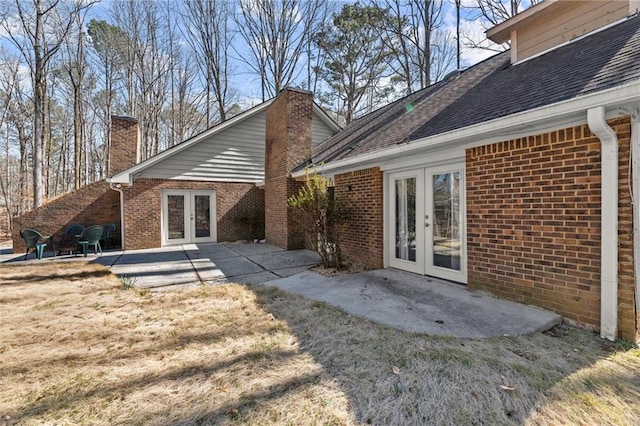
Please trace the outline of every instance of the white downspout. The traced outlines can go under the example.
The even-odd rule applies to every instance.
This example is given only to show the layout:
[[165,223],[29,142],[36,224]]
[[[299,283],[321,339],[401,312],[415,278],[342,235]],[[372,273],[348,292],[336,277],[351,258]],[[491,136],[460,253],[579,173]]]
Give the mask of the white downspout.
[[120,234],[121,250],[123,251],[125,250],[124,227],[124,194],[121,188],[121,184],[116,184],[110,183],[110,188],[120,193]]
[[600,336],[613,341],[617,336],[618,312],[618,139],[616,134],[606,122],[604,106],[588,109],[587,114],[588,125],[590,129],[601,141],[602,168],[601,173],[601,305]]

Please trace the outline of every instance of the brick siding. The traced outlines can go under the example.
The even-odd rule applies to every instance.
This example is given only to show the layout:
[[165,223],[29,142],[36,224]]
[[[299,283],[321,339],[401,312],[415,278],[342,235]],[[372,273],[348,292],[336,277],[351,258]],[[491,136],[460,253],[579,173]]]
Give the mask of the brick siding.
[[304,230],[295,210],[288,206],[287,201],[290,196],[296,194],[302,183],[294,181],[290,176],[291,171],[311,156],[312,136],[313,96],[310,92],[289,89],[285,89],[278,97],[266,112],[265,182],[265,211],[266,239],[267,243],[288,249],[300,249],[305,247]]
[[619,210],[618,226],[619,266],[618,274],[619,332],[622,337],[634,342],[640,342],[640,310],[635,310],[635,288],[633,246],[633,203],[630,190],[631,180],[629,164],[631,156],[630,149],[631,149],[630,140],[631,129],[630,120],[621,119],[608,122],[619,136],[619,168],[618,172],[619,184],[619,198],[618,202]]
[[[598,328],[600,319],[600,204],[601,170],[600,140],[591,133],[586,124],[553,132],[470,149],[466,151],[468,263],[469,288],[486,290],[501,297],[550,309],[581,325]],[[628,191],[628,175],[630,122],[628,117],[609,121],[620,138],[620,230],[619,328],[621,336],[634,341],[637,337],[637,320],[633,307],[634,296],[631,230],[631,203]]]
[[140,139],[138,121],[133,118],[125,117],[111,116],[111,136],[109,152],[108,177],[111,177],[118,173],[136,165],[140,160]]
[[[141,178],[136,180],[133,186],[124,188],[125,246],[126,250],[160,247],[162,243],[161,233],[162,197],[162,190],[214,190],[216,194],[216,229],[217,241],[230,241],[243,240],[248,238],[246,226],[238,221],[242,216],[248,214],[257,214],[260,218],[264,218],[264,191],[248,183],[205,182]],[[258,233],[263,234],[264,230],[259,228]]]
[[350,222],[344,226],[341,232],[341,243],[344,256],[348,261],[369,269],[378,269],[383,267],[383,173],[376,167],[334,176],[334,193],[336,197],[344,197],[351,210]]
[[120,199],[118,193],[110,189],[108,184],[104,180],[85,186],[75,191],[50,200],[45,204],[33,210],[13,219],[13,225],[12,236],[14,253],[24,252],[26,247],[19,233],[22,228],[27,227],[36,229],[45,235],[52,235],[59,240],[67,227],[71,224],[79,223],[87,226],[98,224],[115,223],[117,228],[114,238],[119,243],[120,219]]

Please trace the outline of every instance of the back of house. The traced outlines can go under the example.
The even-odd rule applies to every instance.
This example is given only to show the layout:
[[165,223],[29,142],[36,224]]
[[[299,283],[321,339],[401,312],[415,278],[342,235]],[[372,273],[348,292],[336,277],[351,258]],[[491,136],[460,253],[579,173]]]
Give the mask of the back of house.
[[[640,21],[638,1],[558,1],[546,0],[487,31],[487,36],[497,43],[510,42],[511,49],[363,117],[313,149],[311,162],[335,182],[335,194],[348,198],[356,217],[344,230],[343,250],[347,257],[370,268],[390,267],[454,281],[501,297],[554,310],[573,323],[599,330],[602,336],[611,339],[620,336],[638,343],[640,318],[638,205],[640,157]],[[300,179],[305,174],[300,166],[293,174]]]
[[395,268],[448,280],[504,298],[553,310],[575,324],[599,330],[602,336],[640,342],[640,236],[639,225],[640,163],[640,1],[570,1],[545,0],[486,32],[495,43],[510,43],[510,49],[358,119],[341,129],[315,104],[311,93],[289,87],[275,98],[143,162],[137,162],[138,132],[135,119],[114,117],[114,143],[109,179],[77,191],[14,220],[14,247],[20,247],[19,227],[40,225],[49,236],[62,231],[67,223],[92,220],[118,223],[123,248],[134,249],[167,245],[265,237],[268,243],[290,249],[304,247],[303,231],[286,199],[299,190],[309,165],[332,180],[335,195],[346,198],[352,210],[351,219],[343,228],[341,245],[348,260],[370,269]]

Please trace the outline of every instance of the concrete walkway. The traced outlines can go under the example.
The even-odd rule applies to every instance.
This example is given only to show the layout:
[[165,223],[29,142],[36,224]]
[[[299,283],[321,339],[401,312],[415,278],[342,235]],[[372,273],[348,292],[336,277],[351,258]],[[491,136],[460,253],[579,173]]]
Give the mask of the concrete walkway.
[[286,278],[270,281],[266,285],[275,286],[283,290],[337,306],[350,313],[370,320],[406,331],[459,337],[476,338],[509,335],[518,335],[548,330],[562,321],[562,317],[552,312],[530,306],[498,299],[469,290],[465,286],[392,269],[384,269],[328,278],[309,270]]
[[205,244],[191,244],[136,251],[126,251],[111,263],[102,255],[95,260],[110,267],[113,272],[120,276],[128,276],[138,287],[158,289],[164,287],[171,289],[202,284],[212,284],[230,282],[249,284],[257,284],[288,276],[308,269],[319,263],[319,257],[316,253],[306,250],[289,251],[266,244],[209,243]]
[[[308,270],[319,262],[319,255],[307,250],[288,251],[266,244],[209,243],[183,245],[136,251],[109,251],[100,256],[91,255],[86,258],[79,256],[48,257],[25,261],[46,263],[53,261],[74,261],[89,260],[107,266],[116,274],[129,280],[138,287],[151,288],[158,291],[229,282],[275,286],[283,290],[336,306],[351,314],[406,331],[471,338],[525,334],[549,329],[563,321],[559,315],[542,309],[497,299],[467,290],[466,286],[390,269],[327,277]],[[0,263],[22,260],[23,256],[2,254]]]

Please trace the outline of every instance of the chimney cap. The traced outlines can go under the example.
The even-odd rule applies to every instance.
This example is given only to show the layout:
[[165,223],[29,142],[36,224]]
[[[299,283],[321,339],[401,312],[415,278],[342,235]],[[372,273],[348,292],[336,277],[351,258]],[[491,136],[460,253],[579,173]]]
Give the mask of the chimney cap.
[[133,123],[138,123],[138,120],[134,118],[129,116],[125,116],[111,115],[111,119],[114,120],[114,119],[118,120],[125,121]]
[[281,94],[285,92],[286,91],[291,91],[298,92],[300,93],[313,95],[313,92],[308,90],[296,87],[287,86],[282,89],[281,90],[279,94]]

